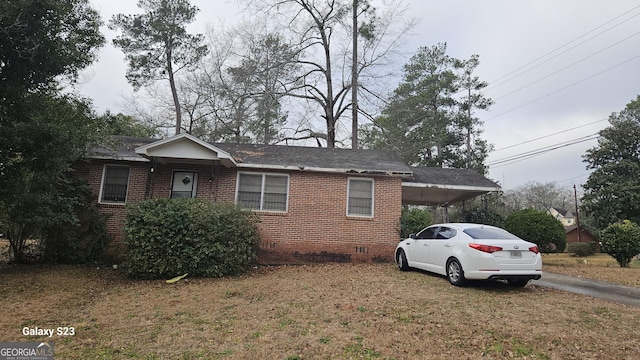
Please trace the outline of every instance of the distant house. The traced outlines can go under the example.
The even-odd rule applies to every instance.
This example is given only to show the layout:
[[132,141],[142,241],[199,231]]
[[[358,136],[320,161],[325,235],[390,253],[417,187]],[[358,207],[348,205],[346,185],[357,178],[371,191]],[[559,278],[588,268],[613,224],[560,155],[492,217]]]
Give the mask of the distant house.
[[576,222],[573,213],[569,210],[567,210],[553,207],[547,210],[555,218],[561,222],[563,226],[567,227],[568,226],[574,226]]
[[575,226],[566,226],[565,229],[567,237],[567,245],[574,243],[580,242],[587,243],[596,243],[596,252],[600,253],[601,249],[598,239],[592,234],[584,228],[580,228],[580,232],[578,235],[578,227],[574,225]]
[[394,249],[399,239],[399,222],[402,204],[447,205],[500,189],[497,184],[470,170],[452,169],[412,168],[403,163],[395,154],[385,151],[242,144],[211,144],[187,134],[180,134],[163,140],[125,137],[114,137],[110,145],[94,149],[86,161],[77,168],[93,188],[101,212],[109,215],[108,228],[114,239],[112,251],[118,251],[122,243],[127,204],[153,198],[201,198],[213,201],[235,202],[259,214],[260,242],[258,260],[263,263],[303,263],[327,261],[392,261]]

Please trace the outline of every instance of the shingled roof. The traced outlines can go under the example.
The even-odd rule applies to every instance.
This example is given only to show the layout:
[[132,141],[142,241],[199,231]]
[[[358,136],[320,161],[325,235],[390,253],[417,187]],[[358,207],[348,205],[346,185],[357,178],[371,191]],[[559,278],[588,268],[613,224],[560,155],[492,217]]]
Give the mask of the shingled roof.
[[439,167],[412,167],[413,177],[409,179],[403,180],[406,182],[412,182],[426,184],[433,184],[457,186],[496,187],[499,187],[496,183],[488,179],[475,170],[471,169],[437,168]]
[[409,178],[403,179],[403,204],[422,205],[444,205],[456,203],[484,194],[488,192],[500,190],[500,186],[476,171],[471,169],[460,169],[429,167],[412,167],[413,176]]
[[126,136],[112,136],[104,141],[102,144],[89,150],[89,157],[92,158],[115,159],[119,160],[138,161],[149,161],[135,152],[136,148],[161,140],[160,139],[146,138],[141,138]]
[[243,144],[233,144],[223,143],[214,145],[232,154],[241,167],[245,165],[252,165],[258,167],[273,167],[302,170],[325,169],[333,169],[339,172],[346,172],[408,176],[412,174],[411,168],[404,163],[397,155],[388,151],[376,150],[328,148],[291,146]]
[[[112,137],[107,144],[93,149],[89,157],[133,161],[149,161],[150,154],[144,150],[161,146],[165,144],[175,144],[179,141],[188,141],[213,151],[217,150],[224,152],[228,158],[224,165],[242,168],[265,169],[274,169],[294,171],[310,171],[355,174],[397,176],[402,177],[402,192],[403,204],[428,205],[442,205],[456,203],[488,192],[500,190],[500,186],[472,169],[433,168],[429,167],[409,167],[394,153],[382,150],[326,148],[274,145],[238,144],[223,143],[209,144],[186,134],[181,134],[167,139],[150,139],[121,136]],[[168,157],[169,161],[181,161],[180,158]]]
[[[215,143],[211,145],[232,155],[239,167],[265,168],[295,170],[310,170],[349,173],[356,173],[404,176],[412,176],[412,170],[398,156],[391,152],[382,150],[346,149],[273,145]],[[114,136],[108,143],[92,150],[91,157],[98,158],[108,158],[135,161],[147,161],[146,158],[136,153],[135,149],[161,140],[157,139],[147,139],[123,136]]]

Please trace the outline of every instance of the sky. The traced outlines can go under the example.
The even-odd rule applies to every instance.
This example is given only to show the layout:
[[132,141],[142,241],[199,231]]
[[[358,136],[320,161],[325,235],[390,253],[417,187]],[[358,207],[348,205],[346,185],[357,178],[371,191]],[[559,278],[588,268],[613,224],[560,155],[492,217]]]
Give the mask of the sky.
[[[619,112],[640,93],[640,4],[635,0],[602,1],[598,0],[402,0],[408,8],[408,15],[416,18],[419,22],[407,38],[397,65],[399,70],[421,46],[430,46],[446,42],[448,55],[460,59],[467,59],[474,54],[479,55],[480,63],[474,74],[490,84],[483,92],[495,102],[490,109],[476,114],[484,123],[482,137],[495,147],[486,163],[490,165],[487,176],[508,190],[533,182],[554,183],[560,187],[579,187],[587,180],[589,173],[582,158],[586,150],[597,145],[596,133],[609,125],[608,118],[613,112]],[[92,99],[97,111],[101,113],[108,109],[113,113],[124,111],[125,98],[134,92],[125,79],[126,66],[123,53],[111,45],[111,41],[117,34],[104,26],[102,30],[107,39],[107,45],[99,51],[99,60],[84,73],[79,89],[81,94]],[[207,28],[230,27],[242,17],[235,3],[223,0],[190,0],[200,11],[190,31],[205,33]],[[140,13],[133,0],[92,0],[92,4],[101,14],[105,23],[116,13]]]

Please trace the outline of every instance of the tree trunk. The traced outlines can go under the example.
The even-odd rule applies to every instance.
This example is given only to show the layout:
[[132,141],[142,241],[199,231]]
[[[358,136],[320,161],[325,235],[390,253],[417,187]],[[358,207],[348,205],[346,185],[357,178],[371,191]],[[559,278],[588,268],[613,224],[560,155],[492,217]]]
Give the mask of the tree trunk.
[[167,70],[169,78],[169,81],[175,109],[176,116],[175,135],[181,133],[181,110],[177,92],[172,65],[172,47],[171,43],[167,41],[166,44],[166,50]]
[[357,12],[358,0],[353,0],[353,35],[352,43],[353,41],[352,83],[352,132],[352,149],[358,149],[358,103],[357,99],[358,89],[358,46],[357,39],[358,31]]

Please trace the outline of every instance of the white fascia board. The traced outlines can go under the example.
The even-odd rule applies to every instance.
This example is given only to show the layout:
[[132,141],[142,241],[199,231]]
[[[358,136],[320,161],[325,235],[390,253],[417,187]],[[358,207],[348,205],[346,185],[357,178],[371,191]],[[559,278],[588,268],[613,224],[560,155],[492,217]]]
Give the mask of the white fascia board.
[[477,191],[499,191],[502,189],[498,186],[496,187],[484,186],[474,186],[458,185],[436,184],[425,183],[407,182],[403,182],[402,185],[404,187],[429,188],[434,188],[454,190]]

